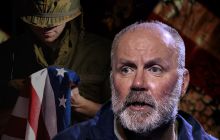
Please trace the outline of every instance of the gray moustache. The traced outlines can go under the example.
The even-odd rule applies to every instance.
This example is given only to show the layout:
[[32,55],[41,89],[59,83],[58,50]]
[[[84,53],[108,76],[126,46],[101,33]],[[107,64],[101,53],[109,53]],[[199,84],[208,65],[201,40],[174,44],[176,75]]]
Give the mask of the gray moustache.
[[154,98],[150,95],[147,93],[143,91],[131,91],[126,98],[124,105],[125,109],[126,108],[132,105],[147,105],[153,108],[157,107],[156,106],[156,102]]

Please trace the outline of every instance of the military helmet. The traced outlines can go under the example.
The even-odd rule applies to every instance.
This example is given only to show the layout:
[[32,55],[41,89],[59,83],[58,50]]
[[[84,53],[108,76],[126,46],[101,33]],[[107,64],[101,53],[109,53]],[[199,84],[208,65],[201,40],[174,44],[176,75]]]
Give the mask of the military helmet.
[[22,8],[20,10],[21,13],[20,16],[23,21],[29,24],[40,27],[51,27],[55,26],[60,25],[69,21],[75,18],[81,14],[81,12],[80,8],[81,8],[80,4],[80,0],[23,0],[23,4],[21,1],[20,3]]

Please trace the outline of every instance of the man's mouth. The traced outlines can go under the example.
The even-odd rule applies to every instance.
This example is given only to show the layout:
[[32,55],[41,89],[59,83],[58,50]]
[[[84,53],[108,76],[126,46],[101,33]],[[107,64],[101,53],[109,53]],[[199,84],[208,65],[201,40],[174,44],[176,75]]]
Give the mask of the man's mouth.
[[153,109],[154,107],[155,106],[149,103],[143,102],[134,101],[136,102],[130,102],[126,104],[127,108],[128,108],[134,111],[144,111],[144,110],[148,111]]
[[49,33],[43,33],[43,36],[47,38],[48,37],[53,36]]

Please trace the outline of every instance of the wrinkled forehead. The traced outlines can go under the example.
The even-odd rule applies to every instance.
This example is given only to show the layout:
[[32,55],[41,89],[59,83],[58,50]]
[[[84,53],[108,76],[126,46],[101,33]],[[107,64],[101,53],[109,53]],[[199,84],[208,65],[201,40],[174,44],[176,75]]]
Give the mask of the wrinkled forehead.
[[142,58],[142,60],[146,61],[149,59],[159,58],[164,59],[171,62],[176,65],[176,64],[178,60],[178,54],[177,49],[172,49],[175,47],[173,47],[175,43],[173,38],[170,34],[170,33],[164,30],[156,29],[157,30],[151,29],[147,30],[146,28],[139,28],[134,30],[128,31],[121,35],[118,41],[117,47],[115,49],[113,54],[114,56],[112,60],[112,64],[115,64],[116,61],[123,59],[136,60],[134,59]]
[[[123,45],[120,45],[129,42],[130,40],[134,40],[137,44],[138,41],[143,41],[143,42],[147,40],[149,42],[155,42],[162,45],[159,46],[164,46],[170,48],[175,51],[177,51],[175,40],[173,36],[167,31],[162,28],[157,27],[152,28],[140,27],[133,30],[130,30],[121,35],[121,36],[118,43],[118,47],[123,47]],[[136,47],[136,45],[132,45],[135,47]],[[146,45],[145,47],[147,47]]]

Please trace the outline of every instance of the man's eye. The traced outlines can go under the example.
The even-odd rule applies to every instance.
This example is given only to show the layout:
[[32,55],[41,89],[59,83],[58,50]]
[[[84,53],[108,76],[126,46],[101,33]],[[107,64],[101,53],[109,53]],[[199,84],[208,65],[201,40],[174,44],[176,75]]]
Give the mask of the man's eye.
[[153,66],[148,69],[148,71],[150,71],[152,73],[157,75],[162,73],[162,68],[161,67],[156,65],[157,66]]
[[133,71],[132,70],[130,67],[126,66],[125,66],[123,67],[122,67],[120,71],[121,71],[122,74],[127,74]]

